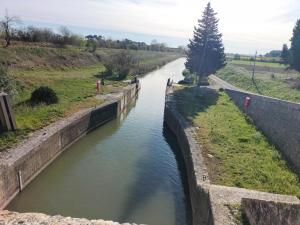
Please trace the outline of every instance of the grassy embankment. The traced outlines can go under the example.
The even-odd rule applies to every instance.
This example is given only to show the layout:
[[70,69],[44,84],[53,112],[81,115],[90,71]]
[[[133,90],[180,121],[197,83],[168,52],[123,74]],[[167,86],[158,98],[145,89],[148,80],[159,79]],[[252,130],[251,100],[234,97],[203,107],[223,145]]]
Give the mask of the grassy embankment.
[[281,64],[271,63],[262,63],[258,62],[256,71],[255,80],[254,84],[251,77],[252,75],[252,67],[250,62],[244,61],[230,61],[227,66],[219,71],[216,75],[224,80],[242,89],[252,92],[268,96],[290,101],[296,102],[300,102],[300,75],[298,72],[291,70],[287,70],[285,66]]
[[300,185],[299,178],[290,170],[280,154],[252,124],[248,120],[239,110],[224,92],[206,91],[195,88],[181,88],[175,92],[175,97],[177,101],[177,107],[179,112],[197,129],[196,138],[202,147],[203,153],[209,172],[210,179],[214,184],[252,189],[273,193],[293,195],[300,197]]
[[[284,69],[287,67],[283,64],[270,62],[263,62],[257,61],[256,64],[259,67],[263,67],[280,68]],[[253,61],[241,60],[233,60],[229,61],[230,64],[243,65],[251,65],[251,66],[253,65]]]
[[[101,100],[94,98],[96,93],[95,88],[95,83],[99,78],[96,76],[105,69],[102,63],[108,57],[121,51],[114,49],[100,49],[93,53],[88,52],[82,49],[71,47],[64,49],[57,48],[48,45],[44,46],[29,44],[17,43],[9,48],[0,48],[0,63],[4,63],[9,65],[9,72],[15,81],[16,91],[13,97],[13,107],[17,122],[18,130],[15,132],[7,132],[0,135],[0,151],[8,148],[17,142],[27,137],[28,134],[83,108],[91,107],[100,104]],[[155,52],[147,51],[130,51],[131,54],[138,58],[140,62],[137,68],[133,68],[140,73],[145,73],[179,57],[176,53]],[[32,91],[42,85],[49,86],[55,90],[59,98],[59,104],[47,105],[31,106],[28,102]],[[107,81],[102,91],[103,94],[113,92],[118,90],[127,84],[121,81]]]

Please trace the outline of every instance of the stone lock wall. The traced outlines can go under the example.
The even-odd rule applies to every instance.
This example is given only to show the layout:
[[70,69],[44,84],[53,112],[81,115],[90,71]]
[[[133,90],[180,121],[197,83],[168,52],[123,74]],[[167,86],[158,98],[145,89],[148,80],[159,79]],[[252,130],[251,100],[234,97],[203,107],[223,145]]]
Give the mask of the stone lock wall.
[[264,225],[268,224],[277,225],[300,225],[300,204],[292,204],[282,203],[271,201],[266,201],[243,198],[242,202],[242,209],[245,213],[251,225]]
[[27,185],[62,152],[88,132],[105,123],[117,117],[127,106],[130,102],[137,94],[140,87],[134,84],[127,87],[116,97],[96,108],[83,110],[70,117],[53,124],[41,130],[36,132],[27,140],[22,143],[17,147],[9,150],[0,154],[0,209],[2,209]]
[[207,170],[200,150],[198,145],[193,137],[193,128],[189,126],[182,116],[178,112],[175,107],[174,103],[172,99],[172,87],[167,87],[166,103],[165,105],[164,120],[167,125],[175,135],[178,141],[185,163],[187,176],[188,180],[190,199],[192,210],[192,215],[193,225],[209,225],[213,224],[212,219],[212,214],[210,205],[209,194],[209,182]]
[[51,225],[53,224],[58,225],[67,225],[65,224],[72,225],[138,225],[134,223],[122,223],[122,224],[115,222],[111,221],[97,220],[90,220],[82,218],[75,218],[59,216],[51,216],[40,213],[20,213],[5,211],[0,211],[0,224],[3,225],[17,225],[21,224],[26,225],[38,224]]
[[187,123],[177,110],[172,93],[174,88],[170,87],[167,87],[165,109],[165,114],[164,118],[165,122],[175,135],[180,146],[181,151],[184,158],[188,180],[191,206],[192,208],[193,225],[231,225],[237,223],[235,216],[232,213],[228,206],[231,205],[241,205],[244,198],[268,201],[274,201],[289,204],[299,204],[299,199],[294,196],[287,196],[268,193],[232,187],[228,187],[210,184],[206,166],[203,158],[200,144],[195,141],[194,134],[195,132],[193,127]]
[[[294,169],[300,176],[300,108],[300,104],[290,102],[268,97],[245,92],[234,90],[226,89],[226,91],[232,100],[245,114],[251,118],[258,129],[262,131],[267,138],[279,149]],[[250,97],[250,101],[248,106],[244,106],[244,104],[246,97]]]

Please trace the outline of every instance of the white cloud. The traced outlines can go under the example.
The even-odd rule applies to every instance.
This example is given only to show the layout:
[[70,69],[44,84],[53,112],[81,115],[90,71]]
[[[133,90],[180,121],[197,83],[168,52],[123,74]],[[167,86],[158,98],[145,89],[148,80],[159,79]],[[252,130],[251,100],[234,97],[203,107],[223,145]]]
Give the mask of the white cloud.
[[[199,0],[84,0],[0,0],[2,8],[7,8],[11,14],[20,16],[23,20],[52,23],[94,28],[115,30],[183,38],[187,39],[192,36],[193,29],[207,2]],[[281,48],[283,43],[288,43],[294,25],[298,15],[300,15],[300,5],[299,0],[211,0],[213,8],[218,12],[218,16],[220,20],[220,31],[223,33],[225,45],[227,52],[237,52],[248,53],[253,52],[257,49],[261,52]]]

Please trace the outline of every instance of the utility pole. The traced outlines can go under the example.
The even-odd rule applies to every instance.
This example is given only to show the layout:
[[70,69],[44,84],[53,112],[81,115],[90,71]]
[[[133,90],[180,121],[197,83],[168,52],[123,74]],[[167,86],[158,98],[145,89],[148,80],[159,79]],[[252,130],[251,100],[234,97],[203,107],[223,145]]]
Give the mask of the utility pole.
[[256,65],[257,54],[257,50],[255,53],[253,67],[252,80],[254,84],[255,80],[254,81],[255,77],[255,73]]

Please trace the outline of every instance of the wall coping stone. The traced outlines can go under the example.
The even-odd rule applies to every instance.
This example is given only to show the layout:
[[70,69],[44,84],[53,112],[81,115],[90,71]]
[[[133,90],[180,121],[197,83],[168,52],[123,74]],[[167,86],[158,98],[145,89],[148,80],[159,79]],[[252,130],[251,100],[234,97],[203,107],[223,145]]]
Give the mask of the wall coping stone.
[[278,225],[300,225],[300,204],[292,204],[280,203],[273,201],[268,201],[256,200],[244,198],[242,201],[242,210],[245,214],[249,221],[251,225],[263,225],[267,224]]
[[51,216],[40,213],[20,213],[5,211],[0,211],[0,225],[21,225],[19,224],[28,225],[37,225],[41,224],[46,225],[71,225],[69,224],[76,225],[138,225],[134,223],[125,223],[121,224],[116,222],[111,221],[97,220],[91,220],[80,218],[75,218],[59,216]]

